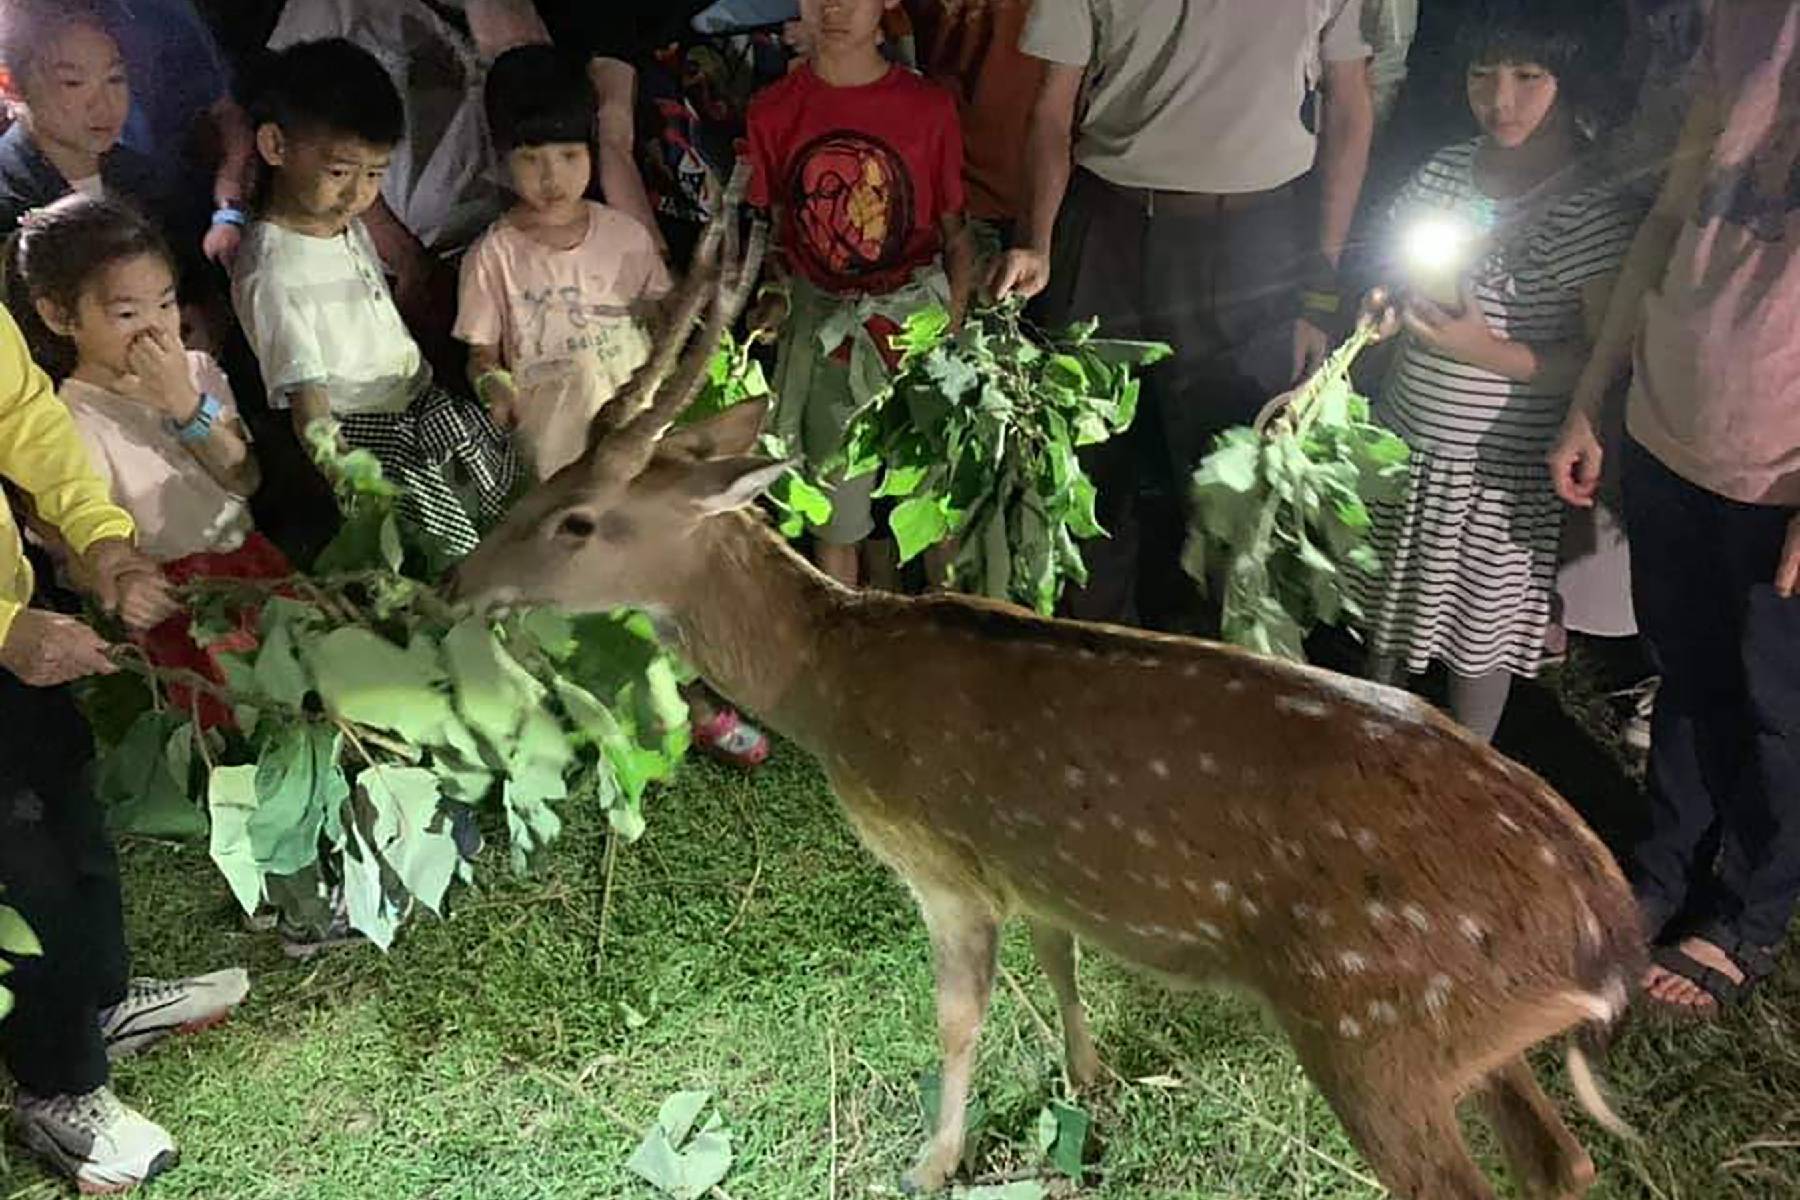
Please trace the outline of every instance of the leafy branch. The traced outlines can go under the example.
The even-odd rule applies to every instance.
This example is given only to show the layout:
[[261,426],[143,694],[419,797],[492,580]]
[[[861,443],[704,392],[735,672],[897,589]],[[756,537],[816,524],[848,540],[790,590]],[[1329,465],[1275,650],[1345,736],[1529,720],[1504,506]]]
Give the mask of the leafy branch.
[[1084,583],[1088,575],[1077,541],[1105,535],[1095,516],[1096,491],[1076,452],[1125,432],[1136,415],[1140,369],[1168,356],[1163,344],[1100,339],[1091,321],[1048,336],[1026,326],[1017,300],[975,311],[960,329],[951,330],[948,312],[934,305],[910,316],[893,343],[902,355],[892,383],[859,410],[851,425],[843,460],[848,476],[881,472],[875,495],[899,501],[888,520],[904,563],[939,542],[955,542],[948,585],[1051,612],[1068,580]]
[[1223,638],[1264,654],[1304,661],[1304,637],[1318,625],[1360,620],[1363,615],[1350,589],[1351,573],[1373,576],[1381,567],[1369,538],[1372,522],[1367,503],[1395,499],[1403,486],[1408,452],[1403,440],[1371,421],[1368,401],[1355,393],[1349,373],[1358,355],[1374,341],[1375,329],[1365,322],[1299,389],[1273,402],[1255,425],[1226,431],[1192,477],[1193,513],[1182,566],[1204,591],[1223,581]]
[[[504,823],[511,866],[519,872],[563,829],[558,807],[575,798],[599,805],[616,833],[629,841],[642,834],[644,790],[672,772],[687,748],[687,723],[676,666],[661,652],[645,617],[624,613],[573,620],[541,609],[494,621],[460,612],[408,570],[430,569],[432,554],[398,525],[394,489],[364,451],[344,451],[329,431],[312,437],[312,449],[334,482],[346,519],[322,558],[332,570],[277,580],[201,579],[182,589],[195,642],[210,648],[223,680],[137,658],[124,664],[151,684],[152,703],[103,754],[97,788],[118,827],[155,836],[209,836],[211,856],[246,912],[275,901],[301,920],[322,918],[331,885],[341,887],[352,925],[383,947],[418,906],[438,913],[453,878],[471,876],[452,833],[460,810],[491,812]],[[195,710],[184,714],[162,700],[175,687],[225,704],[235,718],[230,728],[201,731]]]

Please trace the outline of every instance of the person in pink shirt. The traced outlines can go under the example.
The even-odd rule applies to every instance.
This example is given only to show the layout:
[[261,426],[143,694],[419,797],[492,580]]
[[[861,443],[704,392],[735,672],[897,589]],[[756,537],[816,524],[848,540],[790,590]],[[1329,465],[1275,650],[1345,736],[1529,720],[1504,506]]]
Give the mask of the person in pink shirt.
[[1767,977],[1800,897],[1800,598],[1800,341],[1800,107],[1800,7],[1787,0],[1716,0],[1698,72],[1696,95],[1667,181],[1621,272],[1602,336],[1579,386],[1550,470],[1559,492],[1571,505],[1592,505],[1606,457],[1596,432],[1608,386],[1632,364],[1622,473],[1626,524],[1632,548],[1634,598],[1641,629],[1663,677],[1651,725],[1648,831],[1628,855],[1647,934],[1657,945],[1645,986],[1653,1002],[1685,1012],[1712,1015]]

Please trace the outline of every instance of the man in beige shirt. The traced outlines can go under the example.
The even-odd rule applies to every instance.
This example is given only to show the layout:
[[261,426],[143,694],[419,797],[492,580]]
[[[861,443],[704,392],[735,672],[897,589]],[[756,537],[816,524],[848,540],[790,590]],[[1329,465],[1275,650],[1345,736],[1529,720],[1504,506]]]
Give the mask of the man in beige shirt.
[[[1036,0],[1020,48],[1047,63],[1027,141],[1027,207],[1015,245],[999,262],[992,283],[997,294],[1037,295],[1043,321],[1097,317],[1110,335],[1168,340],[1176,357],[1145,378],[1145,406],[1132,435],[1096,448],[1086,462],[1100,490],[1100,521],[1112,537],[1087,546],[1093,582],[1068,598],[1071,616],[1135,621],[1139,492],[1185,493],[1185,478],[1219,430],[1248,421],[1268,398],[1323,359],[1328,341],[1318,323],[1334,304],[1334,276],[1362,188],[1374,123],[1359,0]],[[1146,547],[1146,562],[1175,561],[1180,520],[1172,520],[1173,545]],[[1301,286],[1320,311],[1298,321]]]

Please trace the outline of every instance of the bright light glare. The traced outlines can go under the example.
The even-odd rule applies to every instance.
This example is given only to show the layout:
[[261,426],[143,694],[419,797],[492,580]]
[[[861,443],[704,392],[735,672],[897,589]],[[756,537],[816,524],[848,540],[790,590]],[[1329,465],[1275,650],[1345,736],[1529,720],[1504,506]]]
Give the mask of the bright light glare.
[[1420,219],[1409,226],[1405,234],[1403,250],[1408,265],[1416,271],[1434,273],[1448,272],[1463,266],[1474,232],[1464,223],[1448,216],[1433,216]]

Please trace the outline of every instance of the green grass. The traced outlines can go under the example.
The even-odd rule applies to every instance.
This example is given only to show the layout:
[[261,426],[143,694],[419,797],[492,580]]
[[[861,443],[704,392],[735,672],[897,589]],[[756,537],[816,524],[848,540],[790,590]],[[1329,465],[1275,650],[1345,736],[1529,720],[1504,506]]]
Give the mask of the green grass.
[[[414,923],[389,956],[356,948],[297,966],[280,957],[272,936],[246,933],[201,849],[131,842],[124,849],[130,927],[141,971],[167,975],[244,961],[255,975],[253,998],[235,1021],[121,1067],[119,1092],[177,1133],[185,1162],[148,1192],[156,1200],[490,1200],[657,1196],[623,1168],[663,1097],[680,1088],[710,1089],[735,1136],[737,1160],[722,1189],[734,1200],[890,1195],[922,1136],[917,1077],[936,1065],[924,934],[902,889],[859,850],[813,767],[786,747],[750,780],[697,761],[655,803],[645,841],[619,853],[603,931],[604,838],[578,817],[540,875],[516,881],[491,866],[480,891],[460,893],[451,919]],[[1097,958],[1084,965],[1084,984],[1103,1054],[1125,1081],[1081,1101],[1096,1118],[1091,1170],[1079,1194],[1121,1200],[1177,1197],[1342,1200],[1381,1195],[1268,1022],[1242,1001],[1202,994],[1176,997]],[[1747,1012],[1714,1029],[1636,1023],[1617,1044],[1607,1071],[1623,1109],[1647,1139],[1634,1149],[1571,1117],[1602,1166],[1596,1197],[1761,1200],[1800,1194],[1800,972],[1789,965]],[[984,1039],[977,1087],[992,1115],[973,1178],[991,1180],[1037,1169],[1028,1131],[1044,1102],[1061,1093],[1049,995],[1017,933],[1006,944],[1003,980]],[[0,1169],[0,1200],[52,1197],[63,1191],[16,1153]],[[1548,1059],[1542,1073],[1563,1094],[1559,1069]]]

